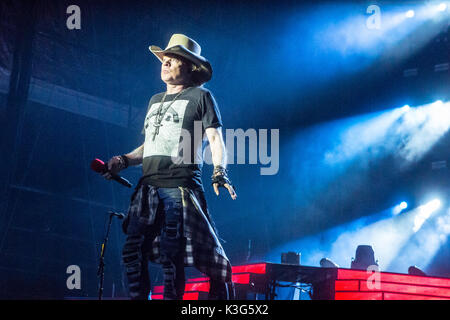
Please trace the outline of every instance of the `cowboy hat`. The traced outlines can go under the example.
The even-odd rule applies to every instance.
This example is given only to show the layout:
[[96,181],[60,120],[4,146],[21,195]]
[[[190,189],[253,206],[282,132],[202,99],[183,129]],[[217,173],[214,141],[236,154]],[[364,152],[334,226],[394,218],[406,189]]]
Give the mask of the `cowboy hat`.
[[201,55],[201,48],[199,44],[194,40],[182,34],[173,34],[167,46],[164,50],[157,46],[151,45],[149,49],[162,63],[164,54],[170,53],[178,55],[188,60],[200,68],[198,70],[199,76],[204,83],[210,80],[212,76],[212,69],[211,65],[208,60]]

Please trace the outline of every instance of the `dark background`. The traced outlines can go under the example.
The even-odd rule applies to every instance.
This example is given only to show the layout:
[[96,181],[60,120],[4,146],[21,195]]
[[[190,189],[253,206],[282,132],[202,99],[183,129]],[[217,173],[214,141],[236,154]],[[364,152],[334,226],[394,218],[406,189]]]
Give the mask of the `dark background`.
[[[302,133],[331,121],[392,109],[407,103],[415,106],[449,98],[449,71],[434,72],[433,66],[449,62],[449,20],[442,22],[425,43],[417,43],[417,30],[392,45],[370,54],[357,52],[341,55],[322,46],[329,40],[315,36],[316,32],[352,15],[367,18],[366,9],[371,2],[363,1],[353,3],[284,1],[1,1],[0,10],[0,110],[2,118],[0,249],[0,299],[59,299],[71,297],[95,298],[97,293],[97,270],[99,250],[105,231],[108,210],[126,211],[132,190],[103,179],[89,168],[90,161],[97,157],[106,160],[111,156],[129,152],[144,141],[140,133],[148,100],[152,95],[165,89],[159,77],[160,64],[148,50],[150,44],[165,47],[172,33],[183,33],[197,40],[214,68],[213,80],[204,85],[212,91],[219,105],[225,128],[280,129],[279,173],[269,176],[260,175],[261,164],[230,164],[229,171],[238,192],[238,200],[232,201],[223,189],[219,199],[213,193],[209,183],[212,166],[204,165],[204,183],[211,212],[232,265],[265,260],[268,253],[281,244],[325,230],[392,206],[403,196],[417,203],[427,188],[439,189],[444,198],[448,196],[449,169],[431,170],[431,162],[449,160],[449,136],[445,133],[422,158],[402,170],[390,155],[375,160],[368,159],[363,168],[360,163],[352,163],[346,174],[327,183],[326,191],[315,195],[308,191],[328,177],[309,156],[312,147],[317,153],[324,138],[320,135]],[[121,247],[124,241],[119,222],[114,220],[106,256],[105,297],[126,297],[127,289],[120,258]],[[450,251],[447,239],[426,271],[433,275],[450,276]],[[66,288],[66,268],[73,264],[81,267],[83,288],[71,291]],[[73,3],[81,7],[81,30],[68,30],[66,8]],[[139,180],[141,168],[131,168],[122,174],[134,184]],[[152,282],[159,283],[162,274],[156,266],[151,266]],[[406,69],[418,69],[418,75],[405,78]],[[378,2],[383,10],[397,2]],[[419,1],[402,2],[402,6],[417,5]]]

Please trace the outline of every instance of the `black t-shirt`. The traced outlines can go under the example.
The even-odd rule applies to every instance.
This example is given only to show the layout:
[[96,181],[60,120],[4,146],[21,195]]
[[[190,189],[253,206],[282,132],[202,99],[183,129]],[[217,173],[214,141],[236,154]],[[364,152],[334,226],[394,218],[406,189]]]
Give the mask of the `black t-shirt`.
[[202,188],[201,172],[203,163],[203,148],[207,142],[205,130],[210,127],[222,127],[220,112],[214,98],[209,90],[201,87],[189,87],[174,100],[177,94],[167,94],[161,109],[163,113],[166,108],[159,126],[155,126],[157,116],[164,93],[158,93],[150,99],[143,129],[145,136],[143,162],[143,182],[159,187],[177,187]]

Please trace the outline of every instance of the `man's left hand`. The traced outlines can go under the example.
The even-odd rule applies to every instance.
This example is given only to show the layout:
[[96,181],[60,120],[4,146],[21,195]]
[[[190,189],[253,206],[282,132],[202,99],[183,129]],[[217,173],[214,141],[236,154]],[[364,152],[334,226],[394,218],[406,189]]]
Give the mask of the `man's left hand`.
[[[237,197],[237,195],[233,187],[227,183],[226,183],[222,186],[224,187],[228,190],[231,197],[234,201]],[[219,194],[219,183],[213,183],[213,187],[215,192],[218,197]]]
[[217,166],[214,170],[212,177],[212,184],[215,192],[218,197],[219,193],[219,187],[225,187],[228,191],[232,199],[234,200],[238,197],[233,186],[227,175],[227,170],[221,166]]

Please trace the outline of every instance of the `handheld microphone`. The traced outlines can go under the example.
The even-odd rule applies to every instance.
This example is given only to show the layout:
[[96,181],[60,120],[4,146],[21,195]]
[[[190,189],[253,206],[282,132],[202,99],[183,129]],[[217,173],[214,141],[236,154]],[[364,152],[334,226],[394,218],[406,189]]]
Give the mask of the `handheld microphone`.
[[108,169],[107,164],[105,164],[102,160],[95,158],[91,163],[91,169],[96,172],[102,174],[104,174],[108,172],[111,174],[113,180],[127,187],[131,187],[132,185],[129,181],[120,176],[116,174],[112,174]]

